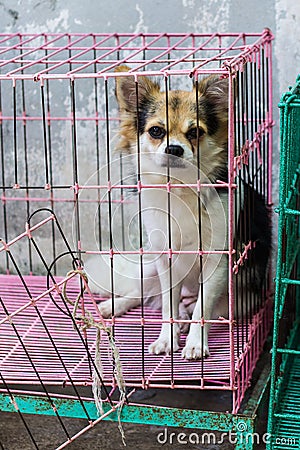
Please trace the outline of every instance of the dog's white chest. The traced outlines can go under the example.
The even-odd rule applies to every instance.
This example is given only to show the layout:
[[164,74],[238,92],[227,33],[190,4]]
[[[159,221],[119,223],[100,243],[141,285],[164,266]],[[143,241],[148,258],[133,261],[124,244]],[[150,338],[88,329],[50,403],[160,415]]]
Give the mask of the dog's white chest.
[[191,189],[189,193],[182,193],[183,189],[176,189],[168,194],[167,190],[159,189],[145,189],[142,196],[142,207],[143,221],[148,237],[150,246],[157,250],[164,250],[170,248],[177,250],[198,249],[199,224],[197,200],[197,196]]

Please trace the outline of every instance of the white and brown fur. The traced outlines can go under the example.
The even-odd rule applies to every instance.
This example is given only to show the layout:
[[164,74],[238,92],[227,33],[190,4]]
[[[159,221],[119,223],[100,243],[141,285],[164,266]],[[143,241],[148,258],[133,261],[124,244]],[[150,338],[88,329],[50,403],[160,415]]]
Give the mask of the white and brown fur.
[[[158,83],[145,76],[138,77],[137,86],[133,76],[118,76],[116,80],[116,94],[121,119],[119,148],[134,155],[140,160],[141,181],[143,185],[166,184],[168,179],[174,184],[185,184],[196,183],[199,172],[201,182],[210,184],[227,178],[228,100],[228,81],[215,76],[206,77],[190,91],[170,90],[163,93]],[[171,319],[187,318],[180,307],[180,299],[184,289],[197,298],[192,315],[192,321],[199,321],[202,317],[206,320],[228,315],[228,257],[223,254],[207,254],[202,257],[200,271],[200,257],[194,254],[177,254],[172,256],[172,286],[170,286],[170,260],[168,254],[162,253],[152,257],[144,257],[144,292],[147,297],[161,295],[163,325],[158,339],[149,346],[150,353],[159,354],[179,350],[180,327],[178,323],[169,324]],[[202,188],[200,192],[200,215],[197,189],[174,187],[169,195],[166,188],[142,188],[141,197],[143,223],[151,244],[151,250],[161,252],[169,248],[169,232],[172,251],[195,251],[201,248],[208,251],[228,249],[227,234],[227,189]],[[141,303],[138,258],[127,261],[115,255],[114,259],[115,279],[114,315],[121,315]],[[185,346],[182,351],[182,358],[197,359],[209,355],[208,338],[209,324],[204,324],[203,331],[200,323],[191,323]],[[255,230],[256,236],[245,236],[245,239],[255,239],[262,244],[262,256],[258,263],[257,276],[259,285],[266,271],[270,241],[267,229],[259,230],[269,226],[263,200],[255,194],[255,198],[261,210],[258,219],[262,223],[251,227]],[[111,290],[109,266],[101,256],[89,259],[85,266],[92,291],[109,294]],[[112,301],[108,300],[100,304],[101,315],[108,318],[112,313]],[[117,72],[125,72],[129,70],[126,66],[120,66]],[[201,224],[201,243],[199,239],[199,217]],[[245,205],[235,206],[242,211]],[[169,224],[166,211],[171,215]],[[198,163],[201,170],[197,171]]]

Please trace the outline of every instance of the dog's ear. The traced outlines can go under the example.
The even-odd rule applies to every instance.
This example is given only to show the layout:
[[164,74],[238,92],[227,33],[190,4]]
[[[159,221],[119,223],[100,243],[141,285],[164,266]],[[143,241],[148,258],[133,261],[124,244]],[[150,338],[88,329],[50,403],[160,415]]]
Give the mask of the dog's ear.
[[215,75],[211,75],[199,81],[198,86],[198,90],[199,94],[205,98],[209,105],[213,108],[215,112],[222,121],[227,121],[228,113],[228,78],[221,78]]
[[[119,106],[120,110],[126,111],[132,113],[136,113],[138,105],[142,103],[144,99],[151,97],[155,92],[159,92],[160,88],[159,84],[147,77],[143,76],[138,76],[136,81],[133,74],[126,76],[116,76],[116,96]],[[129,72],[130,68],[125,65],[121,65],[115,69],[115,72],[121,73],[122,72]]]

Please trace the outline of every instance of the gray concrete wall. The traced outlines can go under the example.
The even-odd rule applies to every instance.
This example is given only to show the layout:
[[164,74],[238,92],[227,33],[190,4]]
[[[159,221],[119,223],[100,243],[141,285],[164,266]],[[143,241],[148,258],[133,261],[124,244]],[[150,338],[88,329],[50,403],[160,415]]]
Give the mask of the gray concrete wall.
[[[277,105],[281,95],[295,80],[300,70],[300,2],[296,0],[146,0],[133,1],[129,0],[63,0],[1,0],[0,5],[0,31],[5,32],[28,32],[32,33],[51,32],[201,32],[260,32],[266,27],[270,28],[275,36],[273,56],[274,91],[274,117],[277,122],[274,143],[274,198],[276,204],[278,192],[277,180],[278,168],[278,112]],[[63,142],[70,148],[71,132],[59,124],[56,129],[53,124],[53,142],[56,147],[58,163],[61,169],[65,163],[64,172],[69,184],[70,168],[66,164],[66,155],[59,150]],[[24,212],[21,223],[19,210],[10,205],[10,213],[15,223],[15,232],[22,232]],[[39,176],[38,154],[34,153],[31,168],[33,176]],[[84,98],[81,106],[80,102],[76,105],[84,111],[91,109],[92,93],[88,100]],[[88,147],[89,129],[82,126],[80,130],[83,144]],[[65,226],[70,225],[71,207],[66,207],[62,216]],[[90,214],[82,212],[81,218],[86,229],[90,228]],[[82,160],[80,171],[86,171],[86,180],[93,173],[89,171],[87,161]],[[69,108],[69,94],[64,99],[58,94],[58,102]],[[47,232],[41,240],[42,249],[48,252]],[[33,133],[30,138],[33,146],[36,138]],[[26,257],[20,249],[20,254],[26,263]]]
[[121,32],[212,32],[217,31],[222,32],[233,31],[258,32],[267,26],[275,33],[274,54],[274,98],[276,102],[282,91],[286,89],[289,84],[293,83],[297,74],[300,70],[300,2],[293,0],[143,0],[136,1],[128,0],[90,0],[86,1],[76,0],[2,0],[0,4],[0,30],[7,32]]

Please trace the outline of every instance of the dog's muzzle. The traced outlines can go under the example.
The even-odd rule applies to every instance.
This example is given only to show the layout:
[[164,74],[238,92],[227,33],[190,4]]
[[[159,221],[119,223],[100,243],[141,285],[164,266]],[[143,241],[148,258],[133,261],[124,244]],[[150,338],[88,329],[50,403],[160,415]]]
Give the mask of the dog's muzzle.
[[177,145],[170,145],[165,148],[165,152],[166,154],[178,157],[182,157],[184,153],[184,149],[181,146]]
[[182,157],[184,153],[184,149],[181,146],[177,145],[170,145],[165,148],[165,153],[162,157],[161,165],[164,167],[168,167],[167,166],[175,168],[181,168],[185,167],[185,163],[183,158]]

